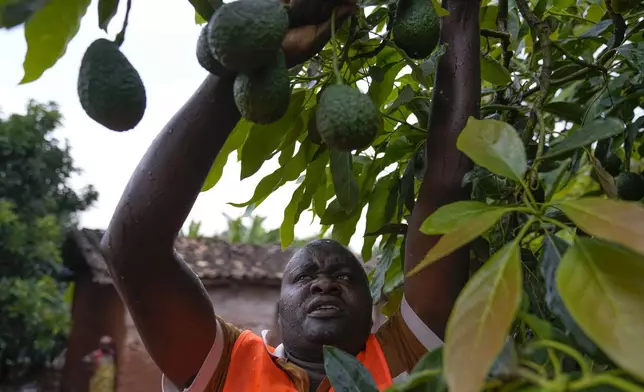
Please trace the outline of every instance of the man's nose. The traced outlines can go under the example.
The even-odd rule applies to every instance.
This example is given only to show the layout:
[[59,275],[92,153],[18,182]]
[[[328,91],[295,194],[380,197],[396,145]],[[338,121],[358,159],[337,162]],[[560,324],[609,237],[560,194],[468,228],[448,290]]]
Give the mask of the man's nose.
[[315,280],[311,286],[311,292],[314,294],[324,294],[339,293],[339,289],[333,280],[326,277],[320,277]]

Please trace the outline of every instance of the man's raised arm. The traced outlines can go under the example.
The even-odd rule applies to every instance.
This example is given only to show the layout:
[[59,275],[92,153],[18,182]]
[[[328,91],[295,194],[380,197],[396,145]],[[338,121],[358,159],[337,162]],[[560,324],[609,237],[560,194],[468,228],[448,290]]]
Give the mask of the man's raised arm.
[[[175,385],[184,385],[197,374],[214,342],[216,331],[215,314],[208,295],[198,278],[173,250],[174,240],[194,204],[213,162],[240,117],[233,96],[233,78],[219,78],[211,74],[156,138],[134,172],[114,214],[101,245],[116,287],[127,307],[149,353],[166,377]],[[332,8],[328,8],[328,0],[290,0],[290,10],[301,17],[300,24],[287,30],[282,47],[289,65],[299,64],[321,50],[329,39],[331,24],[329,19]],[[340,0],[335,4],[338,27],[357,9],[355,0]],[[323,21],[317,25],[308,20]]]
[[216,334],[216,319],[208,294],[195,274],[174,252],[174,240],[189,213],[215,158],[240,117],[233,99],[232,79],[221,79],[211,74],[159,134],[152,144],[134,172],[122,196],[103,239],[101,246],[116,288],[123,299],[150,355],[166,376],[176,385],[183,385],[197,373],[212,345]]
[[[479,117],[480,93],[480,75],[479,0],[444,0],[443,5],[451,14],[442,18],[441,43],[447,43],[447,49],[438,66],[432,100],[432,105],[426,145],[426,168],[418,199],[415,205],[409,224],[405,260],[405,272],[409,272],[422,260],[429,249],[435,245],[440,236],[427,236],[418,230],[424,220],[437,209],[452,202],[469,198],[469,191],[461,186],[462,177],[473,167],[469,159],[456,148],[457,137],[465,126],[469,116]],[[468,278],[469,253],[467,248],[462,248],[408,278],[405,283],[405,297],[412,309],[436,335],[443,339],[447,320],[456,299]]]

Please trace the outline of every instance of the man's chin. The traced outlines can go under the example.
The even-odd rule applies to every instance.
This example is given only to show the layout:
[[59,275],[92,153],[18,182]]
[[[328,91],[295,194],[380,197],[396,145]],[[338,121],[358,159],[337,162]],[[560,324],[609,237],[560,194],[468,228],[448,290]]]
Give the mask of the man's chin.
[[346,338],[347,332],[346,320],[339,318],[332,319],[309,319],[304,325],[303,332],[308,341],[317,343],[318,344],[333,345],[341,342],[343,338]]

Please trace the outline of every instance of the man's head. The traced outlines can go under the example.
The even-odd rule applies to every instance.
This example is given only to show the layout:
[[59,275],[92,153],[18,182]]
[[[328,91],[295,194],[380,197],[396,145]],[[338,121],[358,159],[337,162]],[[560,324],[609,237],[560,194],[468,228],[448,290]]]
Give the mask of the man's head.
[[100,350],[106,353],[110,351],[112,347],[112,338],[109,336],[105,335],[100,338],[99,342],[99,346]]
[[315,361],[322,358],[322,345],[332,345],[356,355],[363,347],[370,332],[372,321],[372,303],[367,276],[360,262],[347,248],[333,240],[323,239],[310,242],[296,253],[285,267],[278,310],[282,339],[288,353],[304,360]]

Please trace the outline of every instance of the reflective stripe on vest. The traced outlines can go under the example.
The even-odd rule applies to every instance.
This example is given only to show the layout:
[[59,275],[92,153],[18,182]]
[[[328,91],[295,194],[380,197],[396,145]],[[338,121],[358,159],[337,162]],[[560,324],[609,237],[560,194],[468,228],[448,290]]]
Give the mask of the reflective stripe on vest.
[[[222,392],[298,392],[288,375],[276,364],[271,356],[274,350],[272,347],[267,347],[262,339],[250,331],[244,331],[238,338],[234,345],[224,387]],[[375,335],[371,334],[367,340],[365,349],[355,357],[368,369],[381,392],[393,384],[392,379],[387,362]]]

